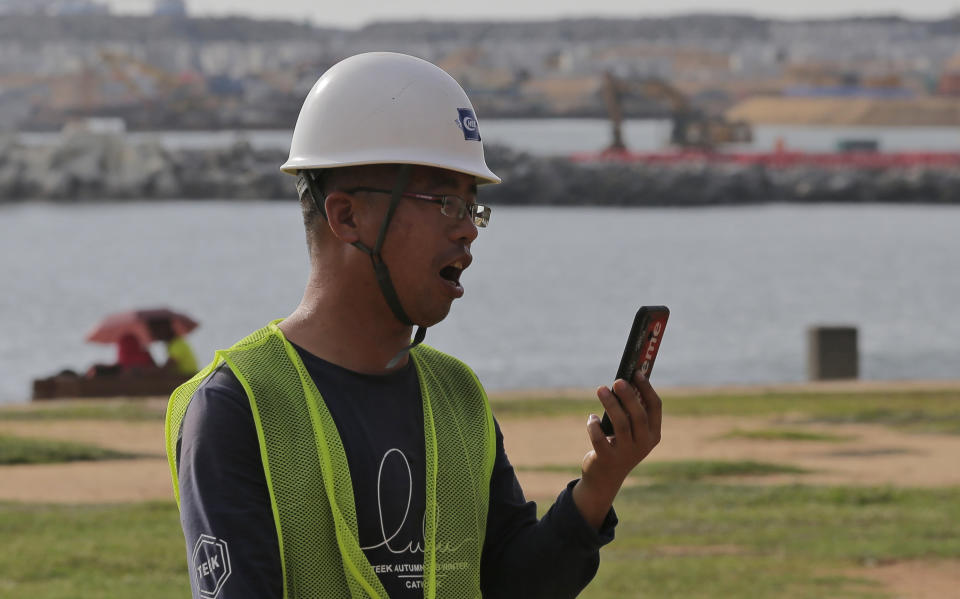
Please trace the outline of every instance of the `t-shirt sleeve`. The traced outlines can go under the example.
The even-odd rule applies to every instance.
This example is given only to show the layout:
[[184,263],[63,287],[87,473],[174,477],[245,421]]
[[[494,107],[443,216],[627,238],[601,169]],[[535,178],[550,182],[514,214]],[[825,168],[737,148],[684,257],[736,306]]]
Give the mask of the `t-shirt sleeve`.
[[481,585],[485,599],[523,597],[528,599],[576,597],[595,575],[599,565],[599,548],[613,540],[617,517],[612,507],[599,531],[586,522],[573,502],[572,489],[577,480],[570,482],[544,516],[538,521],[536,503],[527,501],[505,452],[499,424],[495,422],[497,451],[490,487],[490,502],[481,570]]
[[181,504],[181,522],[185,537],[192,592],[195,599],[269,599],[282,597],[282,575],[275,523],[259,449],[259,444],[251,409],[244,390],[228,367],[221,365],[196,391],[187,409],[177,447],[178,475]]

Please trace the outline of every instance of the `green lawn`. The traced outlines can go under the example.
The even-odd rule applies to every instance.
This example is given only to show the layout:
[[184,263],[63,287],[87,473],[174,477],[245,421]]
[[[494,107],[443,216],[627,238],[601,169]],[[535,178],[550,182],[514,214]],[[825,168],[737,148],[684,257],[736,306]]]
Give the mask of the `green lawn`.
[[681,461],[672,461],[644,463],[634,471],[638,476],[651,478],[663,482],[675,482],[703,480],[709,478],[751,476],[763,476],[777,474],[800,474],[808,472],[801,468],[788,465],[751,461],[697,460],[683,460]]
[[747,430],[735,429],[719,437],[723,439],[742,439],[764,441],[807,441],[830,442],[845,442],[854,440],[855,436],[815,432],[793,429],[755,429]]
[[25,406],[0,406],[0,420],[112,420],[129,421],[162,420],[164,416],[164,406],[141,399],[113,399],[104,401],[92,400],[80,400],[73,403],[68,402],[51,404],[35,402]]
[[19,599],[106,599],[110,598],[165,599],[190,596],[186,562],[186,551],[175,506],[170,502],[108,506],[37,506],[0,502],[0,596]]
[[722,395],[673,398],[670,402],[670,413],[687,416],[708,415],[748,415],[762,416],[797,415],[819,422],[880,424],[918,432],[934,432],[960,434],[960,391],[876,391],[875,392],[819,393],[786,393],[726,396]]
[[131,454],[80,443],[25,438],[0,434],[0,465],[31,464],[37,464],[79,461],[132,458],[137,457]]
[[[960,488],[908,489],[787,485],[765,486],[719,484],[717,476],[757,476],[782,471],[782,465],[759,462],[702,460],[644,464],[638,474],[651,483],[624,489],[615,503],[620,519],[615,542],[602,550],[599,575],[581,596],[587,599],[661,598],[752,599],[891,598],[878,583],[857,577],[859,566],[909,559],[960,559]],[[170,501],[103,506],[67,506],[0,503],[0,597],[15,599],[127,599],[163,599],[189,596],[186,550],[175,507]],[[960,433],[960,392],[910,392],[859,393],[804,393],[664,398],[666,415],[726,415],[782,419],[785,424],[769,428],[774,438],[786,438],[804,422],[872,422],[912,431]],[[158,418],[157,411],[135,401],[26,410],[20,418],[92,418],[135,420]],[[539,400],[495,400],[494,409],[499,418],[599,412],[599,403],[589,398],[574,400],[545,397]],[[577,468],[544,467],[538,469],[576,472]],[[14,410],[2,410],[0,420],[10,417]]]
[[903,559],[926,558],[960,558],[960,489],[914,490],[794,486],[746,487],[693,483],[678,483],[625,489],[615,503],[621,519],[616,541],[603,551],[599,576],[582,596],[595,599],[635,597],[764,598],[884,597],[882,590],[873,583],[850,576],[850,570],[861,565]]
[[[749,394],[724,394],[689,396],[668,396],[663,398],[665,416],[724,416],[787,417],[815,422],[844,423],[869,423],[885,425],[911,431],[960,434],[960,391],[899,391],[848,392],[784,392]],[[584,415],[603,412],[599,400],[558,398],[546,395],[539,397],[518,399],[500,398],[492,400],[494,412],[499,418],[545,416],[568,414]]]
[[[660,482],[696,481],[705,479],[732,476],[762,476],[776,474],[801,474],[808,471],[788,465],[751,461],[701,460],[677,460],[672,461],[644,463],[633,472],[638,476],[653,479]],[[559,465],[535,465],[531,466],[515,466],[520,471],[560,472],[576,477],[581,473],[580,467],[576,465],[565,466]]]
[[[937,490],[792,486],[756,487],[677,482],[624,489],[616,504],[620,519],[615,542],[603,549],[599,574],[581,597],[589,599],[621,599],[630,597],[767,598],[885,598],[880,587],[849,573],[858,566],[901,559],[960,558],[960,489]],[[168,502],[112,506],[72,507],[0,503],[0,596],[31,599],[114,598],[162,599],[189,596],[185,550],[175,507]]]

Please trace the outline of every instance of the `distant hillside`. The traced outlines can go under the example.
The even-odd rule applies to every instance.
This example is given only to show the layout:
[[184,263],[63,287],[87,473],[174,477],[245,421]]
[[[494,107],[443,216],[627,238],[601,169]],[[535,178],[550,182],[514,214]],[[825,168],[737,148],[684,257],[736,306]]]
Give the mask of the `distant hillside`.
[[332,32],[336,30],[316,27],[305,22],[254,19],[233,17],[223,18],[187,18],[143,16],[97,15],[81,15],[53,17],[36,15],[4,15],[0,20],[0,41],[9,42],[34,43],[80,41],[90,42],[103,41],[139,42],[152,39],[180,39],[190,41],[283,41],[301,39],[313,39],[319,34]]
[[315,25],[292,17],[286,20],[259,20],[237,17],[187,18],[144,16],[98,15],[46,16],[6,15],[0,18],[0,40],[26,42],[100,41],[142,41],[148,39],[181,39],[195,41],[277,41],[313,38],[319,34],[337,36],[349,41],[365,41],[434,43],[446,41],[467,42],[508,40],[519,41],[582,42],[603,40],[612,42],[663,41],[679,42],[688,39],[727,40],[737,42],[769,39],[771,27],[827,24],[874,25],[878,26],[908,24],[921,26],[929,36],[960,36],[960,16],[930,21],[909,20],[894,16],[812,20],[781,20],[733,15],[694,14],[659,18],[593,18],[526,21],[436,21],[428,20],[375,22],[359,29],[347,29],[324,25],[321,12]]
[[366,38],[385,38],[394,41],[474,41],[543,40],[552,42],[641,41],[668,40],[676,41],[685,38],[742,39],[767,39],[769,32],[769,21],[746,16],[714,15],[703,14],[660,18],[627,19],[595,18],[525,21],[476,21],[462,22],[444,21],[376,22],[357,31],[355,36]]

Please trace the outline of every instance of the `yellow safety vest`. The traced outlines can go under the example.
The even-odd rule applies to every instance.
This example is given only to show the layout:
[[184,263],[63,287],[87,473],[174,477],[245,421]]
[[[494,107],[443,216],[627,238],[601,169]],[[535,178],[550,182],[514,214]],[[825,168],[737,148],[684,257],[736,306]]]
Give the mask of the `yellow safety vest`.
[[167,343],[167,351],[168,357],[174,361],[175,367],[177,372],[186,376],[191,376],[197,373],[198,365],[194,353],[186,340],[181,337],[176,337]]
[[[295,349],[273,322],[226,350],[217,352],[214,362],[172,393],[165,422],[166,448],[178,507],[180,502],[175,448],[186,409],[197,387],[220,363],[227,363],[246,391],[254,417],[279,543],[285,598],[388,598],[384,588],[359,545],[353,488],[344,448],[331,415]],[[422,344],[411,351],[421,388],[426,456],[426,506],[424,533],[423,589],[425,599],[475,599],[480,597],[480,563],[486,527],[490,480],[496,451],[493,421],[487,397],[473,372],[462,362]]]

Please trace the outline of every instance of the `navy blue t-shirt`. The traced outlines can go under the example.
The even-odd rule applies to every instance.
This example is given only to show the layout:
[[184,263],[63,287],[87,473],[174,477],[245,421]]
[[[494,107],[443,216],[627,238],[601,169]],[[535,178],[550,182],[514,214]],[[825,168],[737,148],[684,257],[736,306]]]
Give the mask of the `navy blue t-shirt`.
[[[183,422],[177,454],[182,517],[193,595],[197,599],[282,598],[282,579],[278,541],[251,408],[243,388],[228,367],[221,365],[202,383],[192,399]],[[425,452],[420,385],[413,363],[388,375],[365,375],[336,366],[295,346],[335,421],[348,459],[355,500],[360,545],[391,598],[422,598],[423,518],[425,507]],[[572,500],[569,484],[543,519],[537,520],[535,503],[526,501],[503,447],[502,433],[496,424],[497,452],[491,483],[487,528],[481,567],[481,585],[485,597],[575,597],[593,577],[599,564],[598,548],[612,539],[616,518],[612,509],[599,534],[583,520]]]

